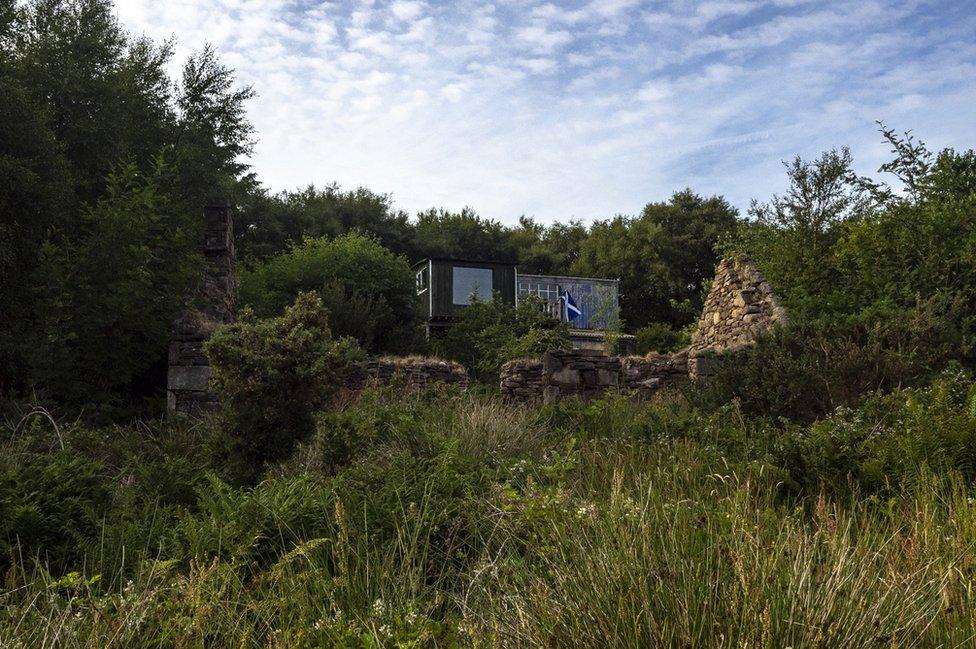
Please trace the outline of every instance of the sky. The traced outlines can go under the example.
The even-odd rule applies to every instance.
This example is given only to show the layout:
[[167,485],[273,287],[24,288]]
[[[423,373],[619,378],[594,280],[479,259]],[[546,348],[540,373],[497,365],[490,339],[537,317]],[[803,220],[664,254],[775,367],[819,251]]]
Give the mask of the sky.
[[174,73],[188,55],[211,43],[239,81],[258,92],[247,109],[257,137],[250,165],[271,192],[334,183],[391,194],[395,205],[411,214],[434,206],[456,211],[468,205],[483,216],[512,224],[523,214],[545,223],[639,213],[642,207],[688,186],[703,195],[721,194],[744,213],[752,199],[766,200],[787,187],[782,162],[796,155],[811,159],[831,147],[850,146],[858,172],[873,174],[890,156],[874,121],[913,132],[933,149],[976,147],[976,0],[932,2],[910,1],[708,0],[698,1],[583,0],[572,2],[514,0],[438,2],[418,0],[116,0],[118,18],[133,34],[175,41]]

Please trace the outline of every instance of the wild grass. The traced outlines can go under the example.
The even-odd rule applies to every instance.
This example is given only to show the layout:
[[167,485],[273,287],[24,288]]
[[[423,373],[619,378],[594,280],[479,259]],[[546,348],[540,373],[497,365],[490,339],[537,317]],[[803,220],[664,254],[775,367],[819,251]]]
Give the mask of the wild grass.
[[[161,468],[178,465],[179,450],[152,435],[124,434],[115,442],[104,436],[65,431],[65,448],[48,452],[96,456],[112,497],[101,527],[83,546],[114,545],[115,551],[70,553],[54,564],[42,548],[10,542],[0,603],[0,647],[594,646],[761,647],[965,647],[976,641],[976,496],[967,466],[976,419],[971,382],[956,376],[925,391],[904,392],[804,429],[746,420],[732,408],[702,415],[680,400],[641,405],[618,400],[534,410],[505,404],[490,396],[449,390],[425,394],[371,393],[347,410],[321,417],[315,437],[253,487],[232,487],[220,479],[218,466],[192,484],[196,499],[188,505],[181,489],[162,490]],[[164,514],[141,522],[134,505],[155,495]],[[0,495],[4,514],[29,497],[7,483]],[[127,459],[152,452],[154,470],[135,471]],[[811,453],[814,442],[824,447],[813,464],[798,462],[795,447]],[[74,470],[76,463],[53,458],[43,471]],[[71,515],[100,505],[100,500],[65,510]],[[331,456],[345,439],[345,457]],[[187,451],[198,466],[199,445]]]

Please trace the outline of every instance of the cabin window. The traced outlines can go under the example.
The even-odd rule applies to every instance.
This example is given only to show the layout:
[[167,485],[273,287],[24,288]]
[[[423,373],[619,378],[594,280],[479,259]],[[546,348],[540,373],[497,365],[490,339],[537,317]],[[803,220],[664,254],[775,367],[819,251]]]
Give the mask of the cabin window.
[[421,294],[427,290],[429,285],[429,267],[425,267],[416,273],[416,289],[417,295]]
[[546,301],[553,301],[558,300],[561,294],[559,284],[534,280],[522,280],[519,285],[519,293],[520,297],[530,296],[534,295],[539,297]]
[[453,305],[469,305],[472,301],[472,297],[476,296],[479,300],[488,301],[492,296],[492,270],[488,268],[478,268],[455,266],[453,270]]

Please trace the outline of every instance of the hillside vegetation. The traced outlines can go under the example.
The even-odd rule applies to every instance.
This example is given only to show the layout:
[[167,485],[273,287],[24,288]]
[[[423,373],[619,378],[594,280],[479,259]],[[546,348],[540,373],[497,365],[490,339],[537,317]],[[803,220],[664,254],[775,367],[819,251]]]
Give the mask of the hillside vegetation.
[[[125,33],[107,0],[0,1],[0,647],[401,647],[468,646],[961,647],[976,637],[976,152],[928,149],[915,136],[879,126],[892,158],[872,177],[859,176],[845,147],[786,163],[788,190],[740,213],[723,198],[682,189],[632,215],[592,215],[592,222],[505,224],[472,211],[403,214],[388,195],[330,185],[271,194],[241,161],[254,142],[245,110],[251,94],[209,48],[189,58],[178,80],[168,78],[173,48]],[[476,303],[440,340],[425,341],[413,297],[412,261],[428,255],[515,261],[523,271],[620,278],[622,330],[636,335],[640,354],[685,346],[721,256],[747,252],[783,300],[790,322],[723,364],[716,375],[643,401],[617,394],[592,402],[516,405],[499,398],[496,373],[504,361],[567,345],[567,331],[530,304]],[[221,409],[197,420],[164,417],[166,356],[171,324],[200,277],[203,204],[218,197],[233,206],[242,305],[239,322],[219,328],[206,344]],[[419,392],[402,385],[351,389],[366,357],[387,354],[437,354],[465,365],[474,380],[467,392],[444,385]]]

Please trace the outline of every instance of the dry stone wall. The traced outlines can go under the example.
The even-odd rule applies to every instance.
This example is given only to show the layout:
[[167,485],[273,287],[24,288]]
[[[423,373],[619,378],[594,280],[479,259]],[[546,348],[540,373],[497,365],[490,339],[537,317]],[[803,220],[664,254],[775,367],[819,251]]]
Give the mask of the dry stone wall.
[[202,348],[205,341],[218,326],[234,321],[236,316],[237,294],[233,224],[230,207],[226,202],[215,202],[207,205],[204,211],[205,235],[202,250],[205,260],[204,272],[200,284],[193,293],[190,305],[175,319],[168,355],[167,400],[168,410],[173,413],[196,414],[212,409],[217,405],[217,399],[209,389],[211,370]]
[[408,386],[420,389],[434,383],[456,384],[463,388],[467,388],[469,384],[469,377],[465,368],[458,363],[425,357],[384,357],[368,361],[365,370],[365,383],[383,385],[402,379]]

